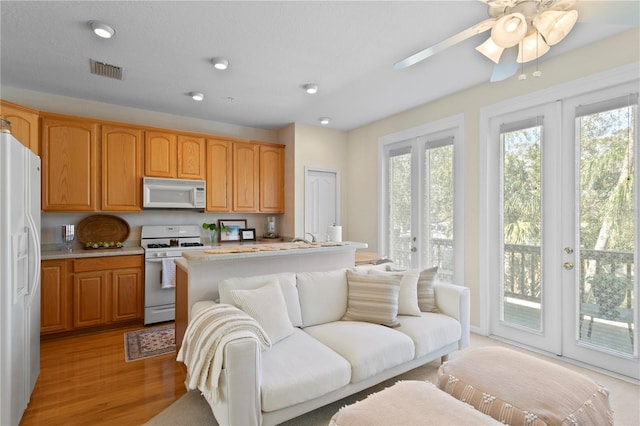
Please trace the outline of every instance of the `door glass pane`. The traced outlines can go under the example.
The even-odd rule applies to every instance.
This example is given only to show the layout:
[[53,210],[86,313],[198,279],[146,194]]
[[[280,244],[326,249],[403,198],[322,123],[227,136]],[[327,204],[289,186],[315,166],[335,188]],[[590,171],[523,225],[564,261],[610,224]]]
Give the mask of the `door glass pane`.
[[541,331],[541,238],[541,125],[502,133],[503,170],[502,189],[504,269],[502,293],[502,322],[537,331]]
[[389,185],[388,189],[389,199],[389,233],[388,237],[389,245],[389,258],[393,260],[399,267],[408,268],[411,266],[411,162],[411,153],[406,153],[389,157],[389,177],[388,181]]
[[638,213],[633,211],[636,204],[634,184],[634,144],[636,106],[626,107],[587,115],[577,119],[579,152],[579,244],[580,260],[578,278],[579,311],[576,319],[577,337],[580,342],[624,354],[634,354],[634,308],[636,295],[634,254],[637,249],[635,239]]
[[453,143],[447,145],[426,149],[424,157],[425,180],[424,184],[423,211],[423,255],[422,266],[426,268],[438,265],[438,279],[447,282],[453,282]]

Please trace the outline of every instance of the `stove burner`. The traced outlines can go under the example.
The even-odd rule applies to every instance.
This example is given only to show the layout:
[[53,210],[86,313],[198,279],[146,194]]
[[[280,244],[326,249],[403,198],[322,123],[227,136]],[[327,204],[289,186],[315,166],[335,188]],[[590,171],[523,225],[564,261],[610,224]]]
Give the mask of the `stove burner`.
[[204,246],[204,244],[197,242],[184,242],[186,243],[181,243],[180,246],[185,247],[197,247]]
[[147,244],[147,248],[167,248],[171,246],[169,244],[159,243],[157,243]]

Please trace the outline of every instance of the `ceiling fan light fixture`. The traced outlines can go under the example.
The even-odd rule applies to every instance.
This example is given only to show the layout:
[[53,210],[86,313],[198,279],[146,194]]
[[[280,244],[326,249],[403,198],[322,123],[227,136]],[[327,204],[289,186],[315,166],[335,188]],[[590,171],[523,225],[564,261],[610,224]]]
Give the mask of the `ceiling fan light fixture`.
[[98,21],[88,21],[89,26],[96,35],[102,38],[109,39],[115,35],[115,29],[108,25],[102,22]]
[[535,18],[533,22],[536,28],[542,35],[547,44],[551,46],[556,44],[566,37],[572,29],[577,21],[578,17],[578,12],[575,10],[568,10],[564,11],[556,10],[548,10],[545,11]]
[[216,69],[221,70],[225,70],[228,68],[229,64],[229,60],[225,58],[221,57],[215,57],[212,59],[212,63]]
[[494,43],[490,36],[485,42],[480,45],[476,47],[476,50],[481,53],[485,56],[490,59],[495,63],[498,64],[501,56],[504,50],[504,48]]
[[520,46],[517,61],[519,63],[525,63],[536,59],[547,53],[550,49],[549,45],[544,40],[542,36],[538,32],[534,32],[524,38]]
[[491,32],[491,37],[496,45],[505,48],[513,47],[521,41],[525,37],[528,28],[526,20],[524,15],[520,13],[514,13],[505,15],[497,20]]

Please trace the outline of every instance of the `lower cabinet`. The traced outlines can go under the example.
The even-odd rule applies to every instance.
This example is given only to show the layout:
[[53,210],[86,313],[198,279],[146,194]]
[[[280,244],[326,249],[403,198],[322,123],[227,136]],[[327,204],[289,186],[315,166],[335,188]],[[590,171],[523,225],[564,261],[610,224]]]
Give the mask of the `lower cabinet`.
[[143,255],[131,255],[59,260],[46,260],[42,262],[41,303],[41,334],[50,334],[94,327],[107,328],[111,325],[117,326],[119,323],[143,320],[144,305],[143,294]]

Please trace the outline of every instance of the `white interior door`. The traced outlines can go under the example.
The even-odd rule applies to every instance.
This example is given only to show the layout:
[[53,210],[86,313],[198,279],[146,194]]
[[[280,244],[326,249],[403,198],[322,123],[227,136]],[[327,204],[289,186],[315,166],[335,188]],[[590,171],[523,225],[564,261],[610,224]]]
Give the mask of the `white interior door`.
[[332,170],[305,168],[305,233],[312,234],[317,241],[327,241],[327,228],[332,225],[340,225],[340,179],[339,172]]

